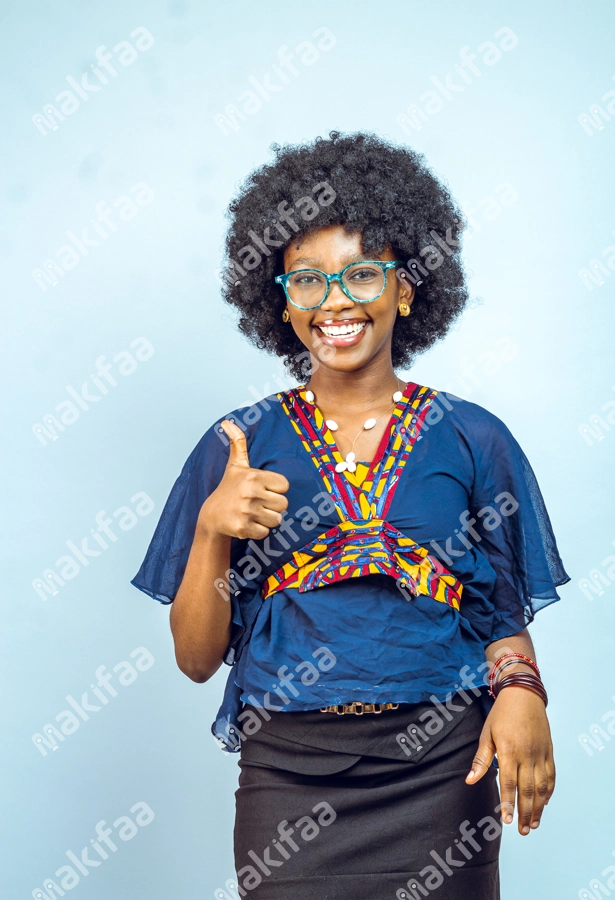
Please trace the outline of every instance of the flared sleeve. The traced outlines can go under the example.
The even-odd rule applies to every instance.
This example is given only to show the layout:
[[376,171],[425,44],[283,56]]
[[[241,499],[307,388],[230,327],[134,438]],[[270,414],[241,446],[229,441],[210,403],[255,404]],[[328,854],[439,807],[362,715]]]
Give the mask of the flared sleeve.
[[199,442],[187,460],[169,495],[140,569],[131,583],[140,590],[164,604],[172,603],[182,580],[193,540],[198,517],[202,504],[216,488],[222,479],[228,458],[228,448],[212,427]]
[[475,474],[470,503],[470,523],[475,522],[475,545],[495,573],[494,587],[489,599],[490,611],[488,627],[481,636],[487,644],[518,632],[532,621],[537,611],[559,599],[556,588],[570,580],[563,566],[544,501],[530,463],[512,434],[498,418],[490,416],[487,422],[483,421],[475,459]]

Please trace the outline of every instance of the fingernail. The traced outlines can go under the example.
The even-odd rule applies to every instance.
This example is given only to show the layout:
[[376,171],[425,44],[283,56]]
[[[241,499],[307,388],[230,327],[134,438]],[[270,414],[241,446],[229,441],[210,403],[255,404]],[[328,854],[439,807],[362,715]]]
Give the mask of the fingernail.
[[534,828],[538,828],[540,824],[540,820],[536,820],[531,823],[531,827]]
[[467,777],[471,779],[473,779],[474,778],[476,773],[475,772],[474,770],[471,770],[468,775]]
[[512,814],[508,813],[509,814],[505,814],[504,819],[505,824],[511,824],[513,820],[513,818]]
[[522,834],[526,835],[527,834],[528,834],[530,830],[529,826],[526,825],[522,827]]

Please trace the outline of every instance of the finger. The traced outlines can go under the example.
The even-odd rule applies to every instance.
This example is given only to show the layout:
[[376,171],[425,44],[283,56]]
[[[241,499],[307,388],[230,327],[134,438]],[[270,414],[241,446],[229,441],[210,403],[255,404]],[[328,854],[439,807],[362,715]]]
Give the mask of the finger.
[[474,784],[484,776],[492,762],[494,757],[496,748],[491,736],[491,732],[485,724],[481,735],[478,748],[472,763],[471,769],[466,778],[466,783],[470,784]]
[[250,472],[251,480],[246,481],[244,489],[245,496],[256,508],[260,508],[260,506],[280,512],[285,511],[288,507],[288,499],[282,494],[271,491],[266,488],[261,477],[263,473],[259,470],[251,469]]
[[548,790],[546,803],[547,805],[555,789],[556,777],[556,769],[552,753],[550,753],[545,762],[545,768]]
[[268,509],[259,504],[251,510],[251,519],[252,521],[264,526],[269,530],[278,527],[282,520],[282,515],[280,512]]
[[288,499],[282,494],[276,493],[269,491],[264,491],[261,500],[263,507],[277,512],[282,513],[288,508]]
[[234,465],[246,468],[250,467],[245,435],[235,423],[225,420],[220,423],[220,426],[229,439],[230,443],[227,466]]
[[237,537],[246,540],[264,540],[269,535],[270,529],[262,524],[255,521],[250,521],[240,529],[237,530]]
[[530,764],[524,763],[519,767],[517,788],[518,800],[518,829],[520,834],[525,835],[529,833],[531,820],[535,797],[534,766]]
[[286,477],[279,473],[267,470],[263,470],[262,474],[265,476],[263,482],[267,490],[280,494],[286,493],[289,489],[290,485]]
[[498,756],[500,767],[499,773],[502,819],[505,824],[511,824],[513,820],[514,816],[517,786],[517,767],[516,763],[508,763],[504,757],[504,761]]
[[534,800],[531,814],[530,827],[533,829],[539,827],[544,808],[548,799],[549,793],[546,765],[544,763],[534,766]]

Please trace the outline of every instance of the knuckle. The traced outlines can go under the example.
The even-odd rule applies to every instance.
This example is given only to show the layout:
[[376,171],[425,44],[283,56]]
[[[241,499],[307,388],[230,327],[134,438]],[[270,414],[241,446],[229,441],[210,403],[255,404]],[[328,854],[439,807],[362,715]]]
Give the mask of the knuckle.
[[546,781],[540,781],[535,787],[535,791],[538,797],[546,797],[549,791],[549,787]]
[[522,797],[529,800],[533,799],[535,795],[535,790],[533,784],[525,784],[520,788],[519,792]]
[[513,792],[516,790],[517,784],[515,779],[509,776],[504,778],[502,782],[502,788],[507,792]]

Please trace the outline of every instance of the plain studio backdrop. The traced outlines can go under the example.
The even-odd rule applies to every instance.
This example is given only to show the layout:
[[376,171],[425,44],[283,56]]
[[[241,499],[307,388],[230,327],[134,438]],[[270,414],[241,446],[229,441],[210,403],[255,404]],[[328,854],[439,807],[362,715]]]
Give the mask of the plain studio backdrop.
[[[84,868],[71,896],[92,900],[202,900],[232,879],[233,796],[238,770],[209,734],[228,668],[205,685],[192,684],[175,666],[167,610],[128,584],[138,568],[171,485],[193,446],[217,416],[276,389],[279,361],[254,351],[234,329],[234,314],[222,302],[216,272],[221,263],[226,205],[249,170],[270,159],[271,143],[300,142],[333,130],[374,132],[422,151],[462,204],[473,225],[463,247],[474,301],[449,337],[418,361],[407,377],[479,403],[505,420],[535,467],[571,582],[561,590],[562,601],[540,614],[531,630],[549,693],[559,784],[538,832],[522,840],[513,826],[505,830],[502,855],[503,897],[571,898],[597,878],[606,885],[615,846],[612,811],[615,753],[612,639],[615,568],[612,477],[615,440],[613,343],[615,122],[612,3],[500,2],[270,3],[124,2],[13,2],[3,4],[2,278],[6,343],[5,444],[4,733],[10,733],[2,766],[4,784],[3,898],[28,898],[85,847],[100,866]],[[101,819],[112,827],[117,850],[103,861],[91,846]],[[101,674],[111,673],[115,694],[93,691]],[[95,56],[101,45],[110,53],[105,70]]]

